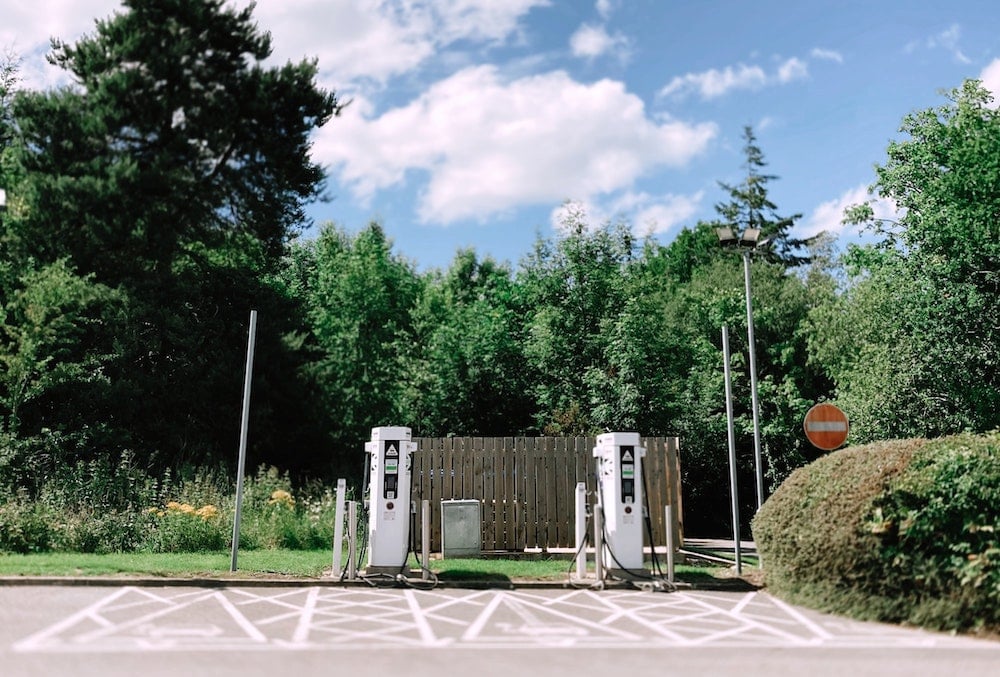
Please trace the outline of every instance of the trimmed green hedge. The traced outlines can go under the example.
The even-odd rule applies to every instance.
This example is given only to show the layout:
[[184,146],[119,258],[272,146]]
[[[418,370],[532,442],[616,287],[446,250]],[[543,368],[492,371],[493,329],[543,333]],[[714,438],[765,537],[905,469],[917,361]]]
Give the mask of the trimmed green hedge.
[[776,594],[798,604],[864,619],[909,623],[937,629],[996,632],[1000,630],[1000,432],[982,436],[962,435],[932,440],[904,440],[878,443],[836,451],[793,473],[766,502],[753,521],[754,537],[765,566],[767,586]]

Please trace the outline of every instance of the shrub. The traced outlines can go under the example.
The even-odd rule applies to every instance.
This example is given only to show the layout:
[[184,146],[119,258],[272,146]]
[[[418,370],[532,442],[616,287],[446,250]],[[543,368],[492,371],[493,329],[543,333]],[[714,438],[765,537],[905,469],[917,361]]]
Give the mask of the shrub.
[[[32,489],[0,493],[0,552],[37,552],[49,550],[96,553],[140,551],[161,552],[190,552],[229,549],[236,500],[229,475],[217,470],[199,469],[178,474],[167,471],[159,480],[136,466],[132,455],[126,452],[116,463],[104,458],[65,466]],[[240,536],[241,549],[267,548],[310,549],[331,547],[336,506],[332,489],[316,482],[294,489],[288,475],[272,467],[263,466],[245,481]]]
[[1000,433],[983,436],[962,435],[930,441],[908,440],[880,443],[834,452],[797,471],[770,497],[754,520],[754,535],[765,564],[768,587],[779,595],[799,603],[861,618],[918,624],[939,629],[1000,629],[1000,516]]
[[28,553],[35,552],[43,552],[51,550],[56,536],[57,515],[44,504],[29,501],[23,492],[0,506],[0,552]]
[[80,508],[70,511],[60,511],[56,529],[56,536],[53,541],[53,550],[101,554],[115,552],[126,552],[134,550],[143,542],[146,533],[144,522],[133,510],[93,510],[85,508]]
[[287,475],[283,475],[274,468],[261,467],[255,477],[247,479],[245,483],[240,542],[240,547],[259,548],[311,549],[331,547],[335,514],[335,503],[333,491],[320,485],[309,485],[295,492]]
[[142,547],[153,552],[188,552],[213,551],[225,548],[232,541],[229,530],[231,522],[224,519],[223,513],[213,504],[206,504],[197,508],[191,504],[169,500],[163,508],[151,508],[146,510],[145,515],[147,519],[148,531]]

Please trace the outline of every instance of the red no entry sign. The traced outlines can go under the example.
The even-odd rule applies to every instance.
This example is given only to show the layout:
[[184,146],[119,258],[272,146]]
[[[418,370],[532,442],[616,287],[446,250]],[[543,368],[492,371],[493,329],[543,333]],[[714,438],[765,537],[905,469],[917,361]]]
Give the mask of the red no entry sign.
[[804,422],[804,430],[807,437],[814,446],[827,451],[839,448],[846,441],[849,430],[849,424],[847,416],[841,409],[830,403],[821,403],[814,406],[807,412]]

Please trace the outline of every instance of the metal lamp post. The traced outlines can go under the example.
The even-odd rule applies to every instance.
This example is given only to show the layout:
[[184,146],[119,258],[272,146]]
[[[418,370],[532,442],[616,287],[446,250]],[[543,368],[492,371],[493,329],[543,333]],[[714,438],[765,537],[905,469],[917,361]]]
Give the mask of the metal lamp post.
[[730,227],[724,227],[715,229],[720,242],[725,247],[737,247],[743,258],[748,335],[754,441],[754,450],[756,478],[757,510],[762,507],[764,492],[760,430],[759,419],[759,407],[755,350],[754,326],[752,311],[752,297],[750,256],[753,251],[769,243],[769,238],[760,239],[760,228],[747,228],[738,238]]

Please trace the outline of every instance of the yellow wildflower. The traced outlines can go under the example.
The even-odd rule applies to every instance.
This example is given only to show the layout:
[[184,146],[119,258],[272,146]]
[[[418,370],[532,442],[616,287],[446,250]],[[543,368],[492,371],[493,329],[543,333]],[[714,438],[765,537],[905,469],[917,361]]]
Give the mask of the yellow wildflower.
[[219,515],[219,511],[216,506],[210,504],[202,506],[194,513],[206,521]]
[[292,496],[288,491],[282,490],[275,490],[271,495],[271,499],[267,502],[272,505],[285,505],[286,507],[290,507],[294,506],[295,502]]
[[195,514],[196,510],[193,506],[187,503],[180,503],[176,501],[171,501],[166,504],[167,510],[173,512],[180,512],[186,514]]

